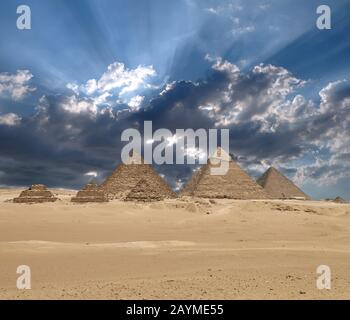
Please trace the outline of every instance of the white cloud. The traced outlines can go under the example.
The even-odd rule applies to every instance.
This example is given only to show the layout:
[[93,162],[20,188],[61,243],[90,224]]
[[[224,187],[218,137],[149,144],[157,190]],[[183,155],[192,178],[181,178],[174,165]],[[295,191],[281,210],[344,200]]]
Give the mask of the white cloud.
[[[90,95],[97,91],[98,89],[98,84],[96,80],[94,79],[90,79],[92,80],[88,80],[85,86],[86,93],[89,95]],[[105,90],[100,90],[103,91],[107,91]]]
[[147,82],[150,78],[156,75],[156,73],[153,66],[143,66],[139,65],[136,69],[127,69],[124,64],[120,62],[116,62],[108,66],[107,71],[103,73],[99,79],[91,79],[86,82],[86,84],[78,85],[75,83],[68,83],[67,87],[77,94],[82,93],[90,97],[99,97],[96,101],[97,104],[106,102],[107,98],[115,95],[118,97],[132,93],[138,90],[153,87]]
[[244,8],[240,4],[234,3],[227,3],[229,4],[220,5],[216,7],[212,7],[206,8],[204,10],[209,13],[217,15],[222,14],[231,14],[234,12],[239,12],[243,10]]
[[152,65],[147,67],[143,66],[139,66],[135,69],[126,69],[123,63],[116,62],[108,67],[108,71],[102,75],[97,85],[100,91],[109,91],[116,88],[120,88],[122,89],[120,93],[121,95],[125,93],[134,91],[146,83],[146,80],[156,74]]
[[10,95],[13,100],[17,101],[21,100],[30,92],[34,91],[36,89],[29,86],[28,83],[34,76],[27,70],[19,70],[14,74],[4,73],[0,73],[0,94],[6,94]]
[[85,173],[85,176],[97,178],[95,177],[98,177],[98,173],[94,171],[89,172]]
[[61,108],[67,112],[79,114],[80,113],[88,113],[92,115],[96,115],[97,113],[97,107],[95,103],[92,100],[88,99],[83,99],[76,97],[78,96],[72,95],[74,96],[67,97],[60,105]]
[[262,130],[268,132],[274,132],[281,121],[288,121],[294,117],[302,109],[309,112],[313,111],[313,106],[299,96],[291,101],[285,98],[291,94],[298,88],[304,85],[305,81],[296,78],[287,70],[281,67],[261,64],[256,66],[246,74],[242,73],[237,65],[231,63],[221,58],[213,58],[207,55],[206,60],[213,62],[212,69],[225,74],[228,81],[224,87],[222,87],[219,95],[215,95],[204,104],[200,105],[199,109],[207,113],[209,117],[216,119],[216,126],[224,125],[224,126],[241,123],[245,121],[259,121],[263,124]]
[[[165,95],[166,93],[170,91],[175,87],[176,83],[176,81],[172,81],[174,82],[168,83],[166,84],[165,87],[160,93],[161,96]],[[210,56],[208,55],[205,57],[208,59],[210,59]]]
[[0,125],[13,126],[14,126],[18,125],[21,121],[21,117],[16,114],[12,113],[7,113],[9,114],[0,115]]
[[139,110],[141,105],[144,100],[145,97],[143,96],[138,95],[133,97],[132,97],[128,103],[128,105],[132,111],[137,111]]
[[250,25],[246,26],[242,26],[234,27],[233,31],[232,29],[232,34],[236,36],[248,33],[251,33],[255,31],[255,26],[253,25]]
[[[306,135],[307,143],[311,144],[316,150],[309,151],[308,156],[313,160],[308,163],[297,167],[295,177],[295,181],[301,184],[307,182],[325,186],[333,185],[343,178],[350,177],[350,138],[349,134],[350,130],[350,97],[349,82],[345,80],[332,82],[320,90],[319,94],[321,98],[320,107],[316,107],[313,102],[307,101],[302,96],[297,95],[292,102],[284,107],[289,110],[288,119],[289,123],[304,123],[308,124],[304,130]],[[278,115],[282,117],[287,114],[282,112]]]
[[228,60],[223,60],[223,59],[219,57],[214,59],[208,56],[206,56],[207,60],[211,61],[215,61],[216,62],[212,65],[212,69],[223,72],[226,72],[229,76],[230,74],[230,78],[237,78],[238,75],[239,77],[240,70],[238,66],[227,61]]
[[76,94],[78,95],[80,90],[79,87],[80,86],[75,83],[68,83],[66,86],[67,88],[71,90]]
[[215,9],[211,7],[212,8],[207,8],[204,10],[212,14],[218,14],[219,13],[218,9]]
[[108,92],[105,92],[95,97],[91,98],[94,102],[96,106],[103,104],[107,104],[110,105],[107,103],[108,97],[109,99],[112,95],[112,94]]

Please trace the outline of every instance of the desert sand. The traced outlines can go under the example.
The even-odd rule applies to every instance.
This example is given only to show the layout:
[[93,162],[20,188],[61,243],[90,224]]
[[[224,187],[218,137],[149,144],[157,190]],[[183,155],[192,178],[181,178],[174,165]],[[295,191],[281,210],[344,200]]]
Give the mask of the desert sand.
[[[2,189],[0,193],[0,299],[350,299],[350,205],[318,201],[276,200],[211,200],[186,198],[143,204],[116,200],[99,204],[73,204],[69,199],[77,192],[66,190],[52,190],[59,198],[58,202],[31,205],[12,203],[8,201],[20,194],[20,189]],[[16,270],[19,265],[31,266],[32,278],[32,290],[21,291],[16,288]],[[320,265],[328,265],[332,271],[332,290],[318,290],[316,286],[316,268]]]

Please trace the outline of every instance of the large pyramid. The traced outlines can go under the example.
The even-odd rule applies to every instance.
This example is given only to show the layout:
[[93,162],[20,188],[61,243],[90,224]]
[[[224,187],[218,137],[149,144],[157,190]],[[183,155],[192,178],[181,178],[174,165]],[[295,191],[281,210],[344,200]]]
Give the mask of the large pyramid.
[[[254,181],[247,173],[243,171],[235,161],[233,161],[231,157],[220,148],[218,148],[214,155],[210,157],[207,164],[201,167],[199,171],[195,173],[189,182],[185,187],[181,193],[182,196],[192,196],[204,198],[217,198],[240,199],[268,199],[270,198],[263,188]],[[216,164],[218,160],[228,162],[228,172],[224,175],[212,175],[210,170],[217,168]]]
[[72,202],[80,203],[97,202],[108,202],[108,198],[105,192],[95,183],[88,183],[82,190],[78,192],[76,196],[71,199]]
[[131,189],[131,190],[128,194],[125,199],[127,201],[150,202],[155,201],[160,201],[165,199],[165,195],[159,192],[157,186],[154,185],[150,183],[145,179],[141,179],[134,188]]
[[303,191],[298,188],[295,184],[282,174],[275,168],[271,167],[257,180],[257,183],[263,187],[268,193],[272,197],[278,199],[310,199]]
[[32,185],[29,189],[22,192],[21,193],[19,197],[13,199],[14,204],[15,203],[40,203],[51,202],[55,202],[57,199],[47,188],[46,186],[39,184],[34,184],[36,185]]
[[152,188],[156,189],[164,198],[175,198],[176,194],[170,187],[158,174],[150,165],[145,163],[143,159],[140,156],[138,161],[131,161],[128,163],[119,165],[113,173],[101,184],[100,188],[105,191],[110,199],[117,198],[123,198],[129,194],[129,193],[138,183],[142,179],[146,180],[148,184],[152,185]]

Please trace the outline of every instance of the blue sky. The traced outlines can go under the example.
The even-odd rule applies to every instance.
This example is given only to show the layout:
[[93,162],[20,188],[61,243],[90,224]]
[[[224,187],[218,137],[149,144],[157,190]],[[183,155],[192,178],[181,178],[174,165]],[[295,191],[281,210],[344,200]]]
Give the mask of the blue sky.
[[[346,16],[350,9],[350,2],[345,0],[329,1],[289,1],[181,0],[175,1],[153,0],[28,0],[24,1],[4,0],[0,3],[0,167],[0,185],[27,185],[39,180],[52,186],[79,187],[88,179],[86,173],[95,172],[101,180],[114,167],[119,154],[118,135],[123,127],[139,125],[145,119],[173,129],[186,125],[190,127],[228,127],[231,131],[231,152],[237,156],[242,166],[255,176],[273,164],[304,188],[312,196],[319,198],[341,196],[350,200],[349,138],[349,90],[350,19]],[[30,6],[32,13],[32,30],[18,30],[16,26],[16,7],[22,3]],[[332,12],[332,30],[320,30],[316,28],[316,8],[322,4],[330,5]],[[173,186],[183,183],[191,175],[191,169],[177,168],[158,168]],[[176,109],[179,104],[185,109],[178,116]],[[181,119],[182,114],[188,114],[188,120]],[[203,110],[211,110],[207,115]]]

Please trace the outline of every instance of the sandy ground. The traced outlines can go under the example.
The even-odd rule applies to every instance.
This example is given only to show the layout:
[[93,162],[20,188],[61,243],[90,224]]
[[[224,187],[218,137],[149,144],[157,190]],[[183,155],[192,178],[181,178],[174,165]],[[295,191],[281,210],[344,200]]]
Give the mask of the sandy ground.
[[[0,190],[0,299],[259,299],[350,299],[350,205],[323,202],[283,201],[242,201],[222,200],[211,203],[207,200],[173,200],[145,205],[115,201],[105,204],[70,204],[69,197],[75,193],[71,191],[55,190],[61,200],[54,204],[25,205],[15,204],[6,201],[18,195],[20,190]],[[16,288],[16,270],[19,265],[31,266],[32,278],[32,290],[21,291]],[[318,290],[316,286],[316,268],[320,265],[328,265],[332,271],[332,290]]]

